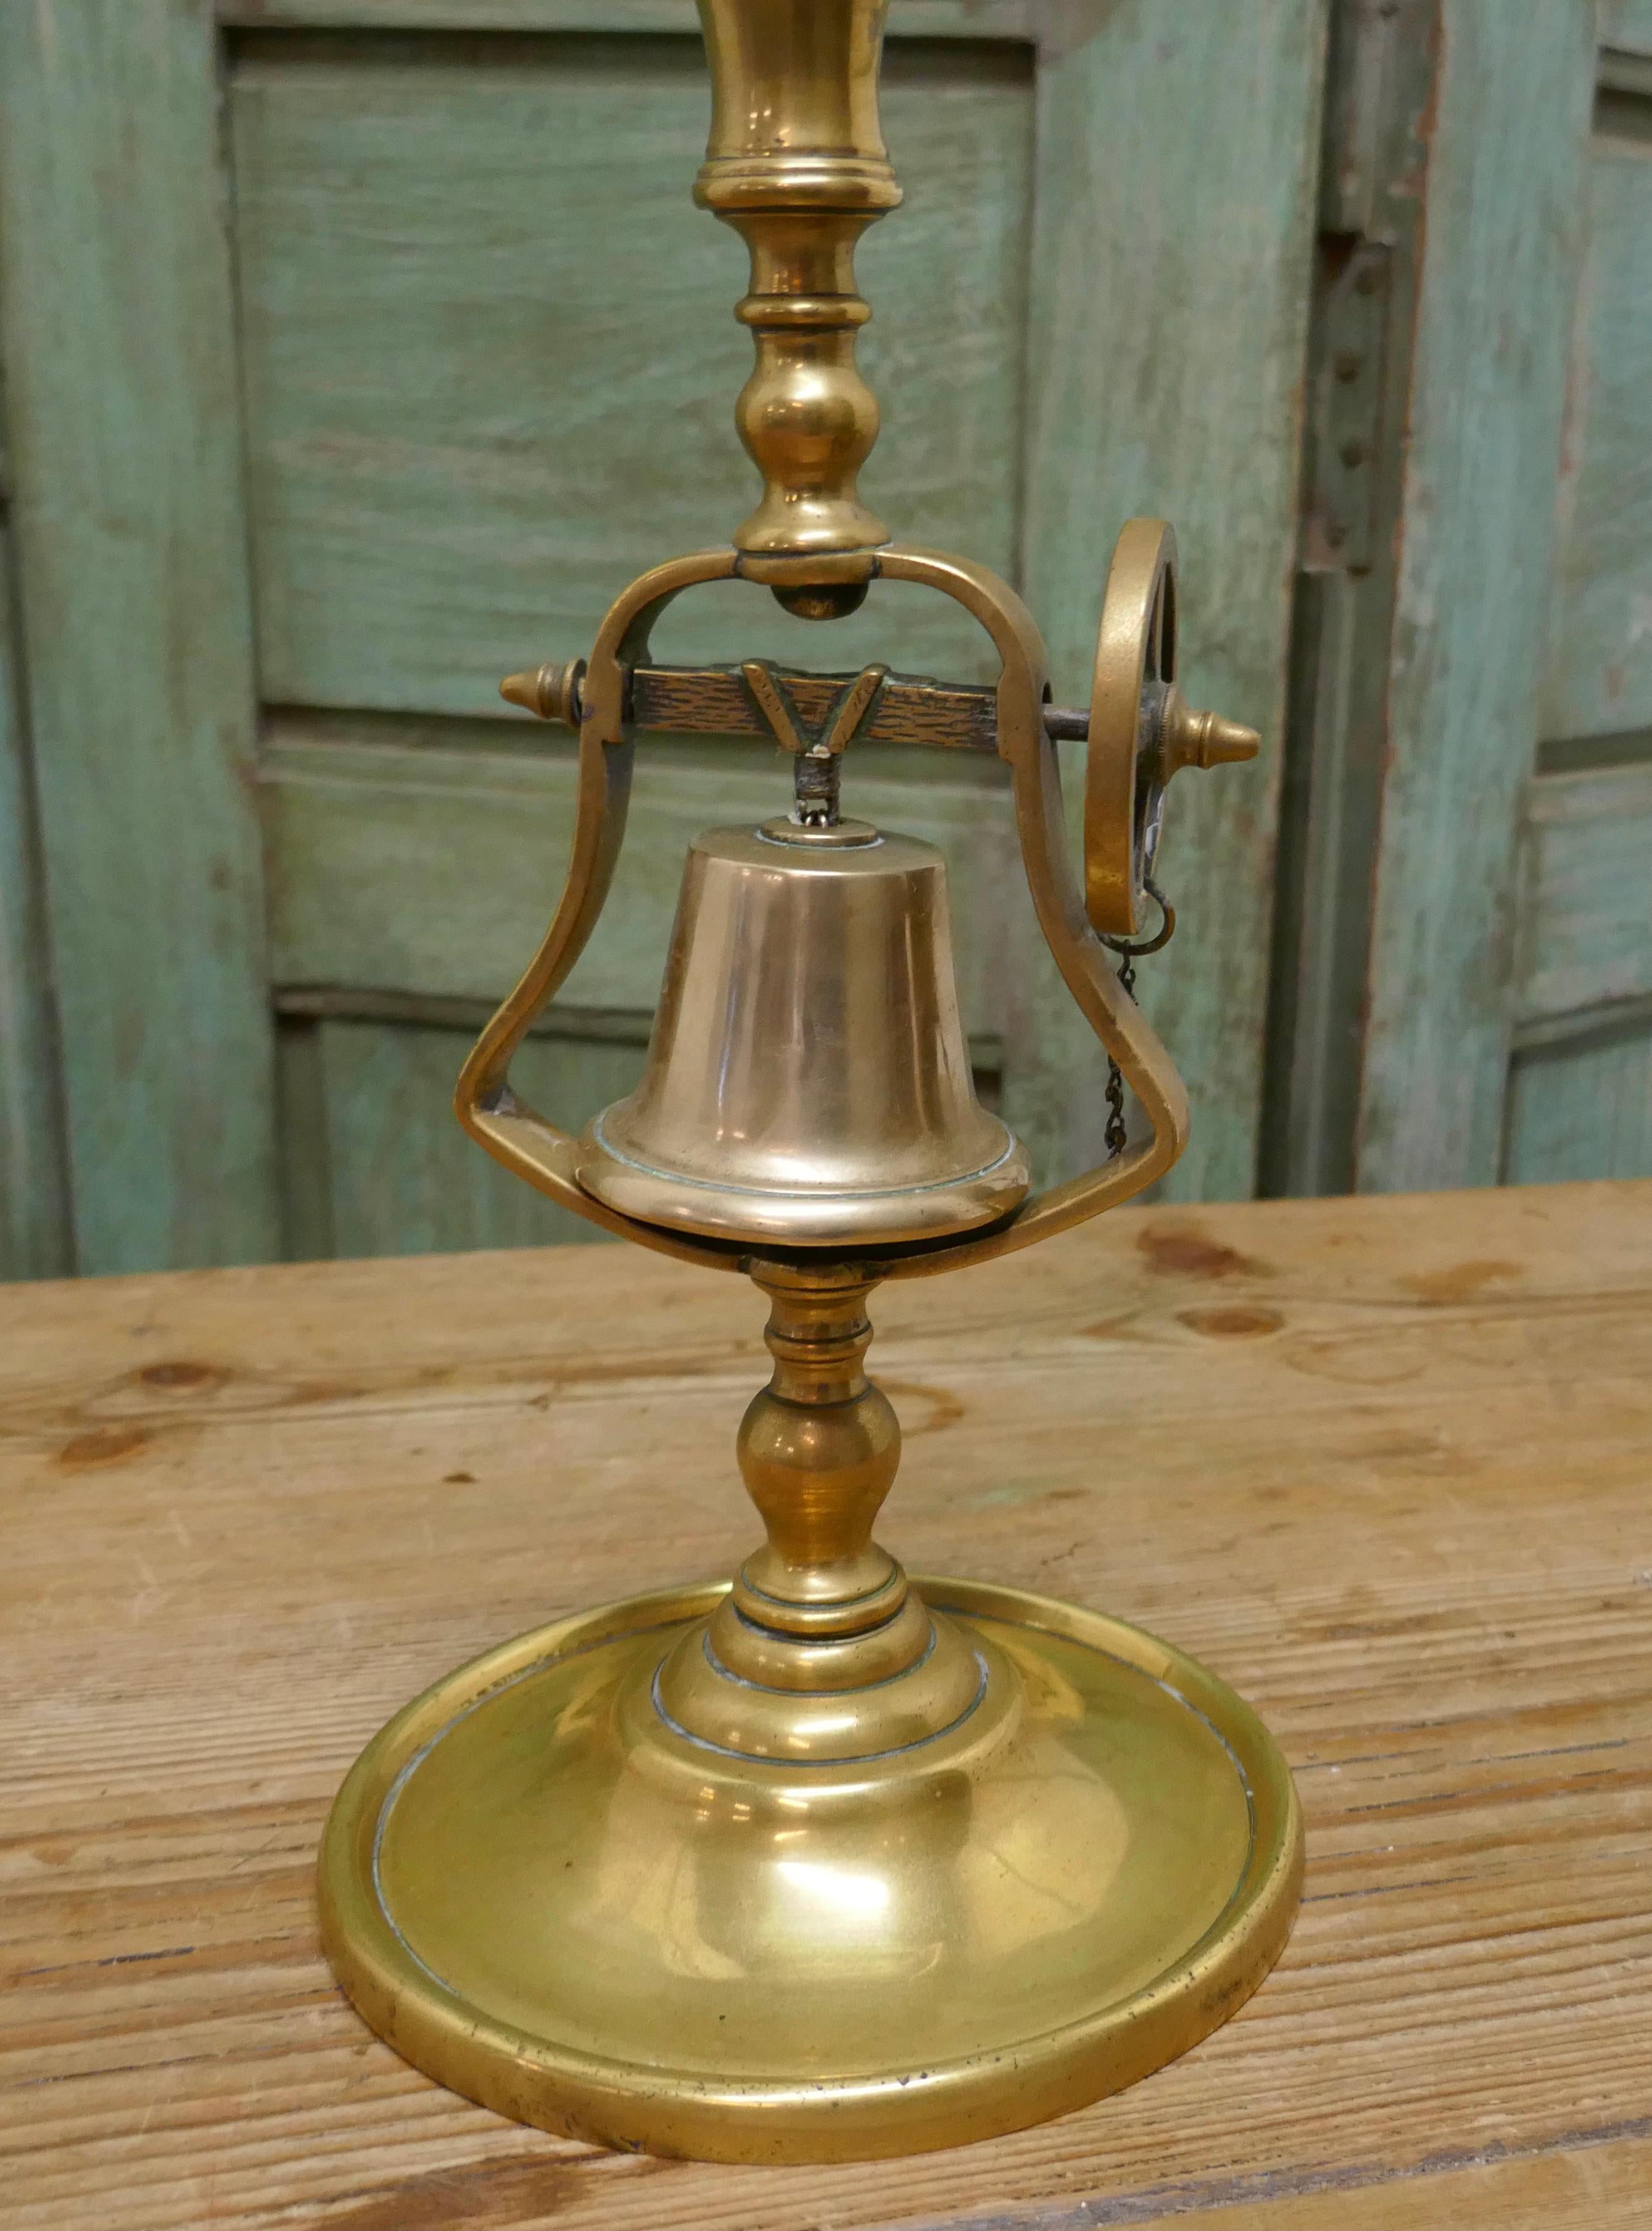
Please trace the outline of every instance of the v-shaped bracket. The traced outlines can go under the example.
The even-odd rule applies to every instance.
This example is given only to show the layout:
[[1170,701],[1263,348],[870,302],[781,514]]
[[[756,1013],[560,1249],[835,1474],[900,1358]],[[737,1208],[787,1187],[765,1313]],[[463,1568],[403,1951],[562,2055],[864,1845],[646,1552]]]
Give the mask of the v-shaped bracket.
[[741,669],[750,695],[781,746],[799,757],[826,759],[839,756],[865,720],[890,671],[883,663],[868,666],[844,687],[813,733],[804,725],[779,669],[770,662],[754,659],[743,662]]

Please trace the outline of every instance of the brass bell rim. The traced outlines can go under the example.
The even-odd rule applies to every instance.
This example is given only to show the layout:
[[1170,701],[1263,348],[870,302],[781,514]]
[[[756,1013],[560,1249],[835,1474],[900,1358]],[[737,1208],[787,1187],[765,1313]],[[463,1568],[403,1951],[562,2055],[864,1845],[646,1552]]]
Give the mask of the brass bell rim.
[[[948,1178],[930,1178],[921,1185],[868,1185],[848,1191],[843,1185],[821,1185],[819,1194],[826,1200],[892,1200],[904,1193],[943,1193],[957,1185],[972,1185],[980,1178],[991,1178],[1010,1161],[1026,1161],[1025,1148],[1007,1124],[1002,1124],[1006,1151]],[[673,1185],[693,1185],[710,1193],[782,1193],[789,1200],[811,1191],[808,1178],[798,1178],[794,1185],[740,1185],[716,1178],[693,1178],[644,1160],[615,1145],[603,1130],[603,1116],[611,1112],[605,1109],[584,1128],[588,1139],[632,1169],[644,1169],[651,1178],[670,1178]]]
[[[904,2066],[897,2058],[839,2076],[696,2066],[683,2052],[641,2055],[592,2035],[571,2044],[560,2008],[547,1995],[543,2028],[523,2027],[446,1982],[415,1949],[418,1922],[386,1904],[383,1861],[392,1808],[425,1762],[452,1738],[478,1754],[483,1707],[508,1691],[572,1667],[589,1669],[605,1650],[661,1649],[714,1612],[729,1590],[722,1581],[659,1592],[567,1616],[496,1647],[451,1672],[395,1715],[362,1751],[334,1801],[321,1850],[319,1893],[323,1944],[348,1997],[407,2062],[457,2092],[522,2123],[613,2147],[712,2161],[778,2163],[888,2158],[1021,2130],[1125,2088],[1201,2042],[1260,1986],[1286,1945],[1299,1902],[1304,1854],[1301,1812],[1287,1763],[1257,1714],[1222,1680],[1173,1646],[1111,1616],[990,1582],[914,1578],[933,1610],[995,1628],[1028,1653],[1076,1642],[1123,1681],[1162,1697],[1187,1738],[1225,1753],[1250,1837],[1238,1880],[1206,1926],[1171,1945],[1156,1973],[1040,2032],[1007,2025],[988,2046]],[[816,1768],[691,1750],[662,1726],[662,1763],[678,1755],[683,1788],[750,1798],[804,1788],[852,1805],[869,1788],[897,1809],[904,1792],[928,1807],[931,1748],[950,1766],[948,1744]],[[1151,1834],[1155,1804],[1150,1797],[1131,1832]]]
[[606,1206],[647,1223],[709,1237],[787,1249],[878,1245],[977,1231],[1014,1212],[1025,1199],[1030,1185],[1030,1166],[1024,1145],[1005,1126],[1003,1152],[984,1165],[936,1180],[895,1187],[811,1186],[805,1180],[770,1187],[708,1180],[646,1162],[614,1146],[604,1135],[600,1114],[581,1133],[576,1176],[582,1189]]
[[813,1184],[804,1175],[785,1185],[768,1186],[700,1178],[646,1161],[614,1144],[603,1129],[606,1109],[593,1119],[583,1136],[615,1161],[646,1174],[691,1188],[743,1197],[814,1197],[822,1200],[871,1201],[950,1191],[996,1175],[1013,1161],[1026,1162],[1022,1143],[1003,1125],[1006,1143],[1002,1151],[989,1161],[940,1179],[907,1185],[857,1187],[852,1190],[840,1185]]

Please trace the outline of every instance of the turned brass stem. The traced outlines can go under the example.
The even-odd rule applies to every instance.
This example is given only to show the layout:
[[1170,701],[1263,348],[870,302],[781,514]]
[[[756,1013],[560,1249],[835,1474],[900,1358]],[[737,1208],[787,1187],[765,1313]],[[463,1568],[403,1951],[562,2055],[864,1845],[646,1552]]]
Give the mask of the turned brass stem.
[[[870,551],[890,540],[888,527],[859,501],[856,478],[878,436],[878,406],[855,365],[856,334],[871,314],[855,286],[853,249],[862,231],[902,198],[878,128],[877,84],[886,0],[774,0],[760,10],[730,0],[698,0],[713,81],[713,126],[694,197],[742,234],[751,255],[751,287],[735,313],[753,332],[756,365],[736,404],[736,426],[766,484],[761,502],[735,534],[739,550],[774,559]],[[853,600],[839,584],[839,608]]]
[[[831,1761],[881,1757],[963,1724],[983,1695],[984,1661],[949,1619],[930,1613],[896,1560],[871,1540],[871,1529],[899,1465],[900,1430],[891,1406],[862,1369],[871,1332],[865,1307],[873,1284],[838,1265],[816,1271],[760,1261],[752,1274],[772,1303],[766,1338],[774,1362],[771,1381],[749,1404],[736,1441],[740,1471],[767,1527],[767,1542],[748,1559],[706,1626],[694,1628],[664,1660],[652,1697],[665,1723],[715,1749],[753,1758]],[[1003,1672],[1005,1705],[1016,1691],[1014,1677]]]
[[767,1528],[768,1542],[745,1564],[734,1588],[735,1607],[759,1624],[795,1635],[850,1634],[879,1624],[898,1610],[907,1591],[900,1568],[871,1541],[871,1527],[894,1479],[900,1456],[900,1430],[893,1407],[861,1368],[872,1331],[865,1312],[870,1282],[829,1285],[798,1283],[769,1267],[753,1274],[773,1303],[765,1338],[775,1362],[770,1383],[748,1405],[735,1445],[742,1476]]

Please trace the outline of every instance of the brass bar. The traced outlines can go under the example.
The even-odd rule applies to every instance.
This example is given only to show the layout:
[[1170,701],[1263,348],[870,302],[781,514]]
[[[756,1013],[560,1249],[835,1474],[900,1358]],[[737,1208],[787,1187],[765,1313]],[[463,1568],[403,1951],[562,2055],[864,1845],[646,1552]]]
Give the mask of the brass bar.
[[[870,742],[922,745],[994,753],[997,749],[995,695],[990,689],[940,683],[893,674],[885,680],[854,740]],[[773,735],[771,725],[761,712],[739,668],[685,668],[640,666],[632,674],[631,710],[633,722],[638,728],[697,734]],[[812,730],[826,719],[852,675],[783,673],[784,688],[804,726]]]
[[[638,729],[692,734],[775,736],[775,721],[753,689],[746,662],[737,666],[638,666],[631,670],[627,702],[628,719]],[[851,724],[845,739],[997,753],[997,692],[994,688],[882,672],[868,715]],[[541,718],[579,728],[584,661],[553,663],[509,676],[500,685],[502,696]],[[856,676],[768,667],[805,732],[818,736]],[[1046,708],[1045,727],[1052,738],[1084,740],[1090,731],[1087,709]]]

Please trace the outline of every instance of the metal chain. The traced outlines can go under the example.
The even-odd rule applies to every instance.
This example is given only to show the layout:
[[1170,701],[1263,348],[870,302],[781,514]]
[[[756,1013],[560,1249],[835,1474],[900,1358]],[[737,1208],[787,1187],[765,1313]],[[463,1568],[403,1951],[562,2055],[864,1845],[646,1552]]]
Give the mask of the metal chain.
[[[1105,1096],[1109,1111],[1104,1134],[1108,1161],[1118,1158],[1125,1149],[1128,1136],[1124,1109],[1124,1078],[1118,1062],[1109,1054]],[[1127,995],[1133,996],[1135,973],[1130,954],[1127,950],[1119,965],[1118,978]]]
[[[1163,948],[1175,931],[1176,914],[1158,886],[1150,878],[1144,878],[1143,888],[1159,907],[1163,919],[1159,931],[1152,939],[1137,942],[1106,934],[1100,941],[1119,954],[1118,980],[1127,997],[1134,997],[1136,960]],[[1124,1109],[1124,1078],[1117,1061],[1109,1054],[1105,1097],[1109,1112],[1103,1135],[1109,1161],[1123,1154],[1129,1141]]]

